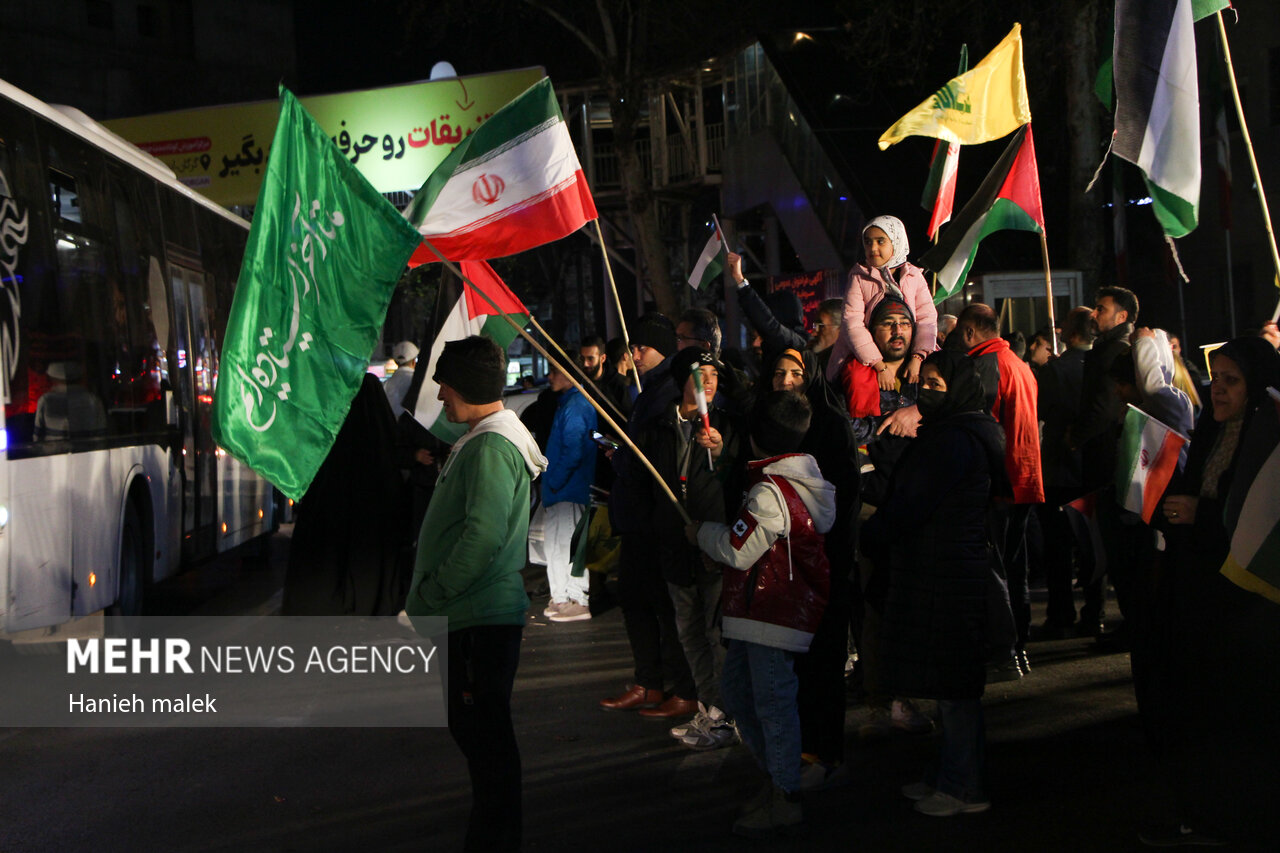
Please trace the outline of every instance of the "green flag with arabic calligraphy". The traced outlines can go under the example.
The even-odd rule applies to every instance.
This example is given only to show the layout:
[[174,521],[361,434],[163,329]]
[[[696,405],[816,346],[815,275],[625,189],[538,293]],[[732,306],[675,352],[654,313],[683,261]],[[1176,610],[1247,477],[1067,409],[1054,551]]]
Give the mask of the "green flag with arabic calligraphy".
[[396,283],[421,236],[347,160],[289,91],[281,87],[279,120],[257,204],[226,331],[214,404],[213,435],[218,445],[265,477],[292,499],[301,499],[331,448],[365,374]]

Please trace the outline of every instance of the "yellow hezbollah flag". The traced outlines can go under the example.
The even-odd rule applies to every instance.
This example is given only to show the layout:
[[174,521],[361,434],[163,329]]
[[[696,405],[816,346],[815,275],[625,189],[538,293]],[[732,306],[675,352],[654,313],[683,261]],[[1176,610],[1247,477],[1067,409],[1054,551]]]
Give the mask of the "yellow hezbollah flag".
[[1031,120],[1023,66],[1020,24],[1015,24],[1011,31],[994,50],[969,71],[951,80],[928,99],[895,123],[877,142],[883,150],[909,136],[930,136],[963,145],[978,144],[1003,137]]

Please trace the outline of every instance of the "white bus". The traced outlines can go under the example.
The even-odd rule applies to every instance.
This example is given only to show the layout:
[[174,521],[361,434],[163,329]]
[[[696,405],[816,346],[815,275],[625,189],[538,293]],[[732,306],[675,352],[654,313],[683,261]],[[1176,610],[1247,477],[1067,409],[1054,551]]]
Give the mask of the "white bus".
[[194,563],[274,530],[274,488],[214,446],[210,431],[218,352],[248,232],[248,223],[183,186],[167,167],[71,109],[55,108],[0,80],[0,398],[0,636],[30,636],[102,612],[138,615],[148,585]]

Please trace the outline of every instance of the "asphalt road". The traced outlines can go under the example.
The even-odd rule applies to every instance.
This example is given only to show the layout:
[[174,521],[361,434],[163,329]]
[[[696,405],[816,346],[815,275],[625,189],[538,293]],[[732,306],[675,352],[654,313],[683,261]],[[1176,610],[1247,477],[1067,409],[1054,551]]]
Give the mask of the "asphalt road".
[[[601,712],[596,701],[621,689],[631,670],[621,614],[615,609],[589,622],[551,625],[542,615],[545,595],[532,605],[512,704],[524,763],[526,851],[727,851],[747,848],[806,851],[1138,851],[1137,828],[1171,818],[1159,777],[1143,747],[1126,654],[1096,654],[1090,640],[1074,639],[1032,645],[1033,674],[1019,682],[993,685],[986,694],[990,812],[944,819],[917,815],[897,789],[917,778],[938,747],[937,734],[859,743],[856,729],[868,717],[865,707],[848,708],[847,727],[852,784],[806,799],[807,827],[799,838],[758,844],[735,839],[728,833],[740,802],[758,787],[760,776],[742,746],[708,753],[689,752],[667,736],[666,725],[629,714]],[[464,762],[444,728],[344,729],[284,728],[196,729],[0,729],[0,851],[459,851],[470,798]],[[277,608],[288,544],[287,529],[275,539],[272,564],[264,569],[227,557],[163,585],[149,598],[151,608],[172,613],[270,613]]]

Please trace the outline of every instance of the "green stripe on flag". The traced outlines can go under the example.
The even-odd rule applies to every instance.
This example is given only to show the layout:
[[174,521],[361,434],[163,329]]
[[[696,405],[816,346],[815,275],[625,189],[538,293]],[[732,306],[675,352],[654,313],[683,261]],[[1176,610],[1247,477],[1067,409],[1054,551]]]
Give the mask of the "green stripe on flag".
[[424,220],[442,189],[455,173],[469,164],[525,138],[526,134],[553,120],[555,124],[563,119],[549,78],[543,78],[486,120],[472,135],[465,138],[437,167],[411,201],[404,214],[405,218],[416,225]]
[[1145,179],[1146,185],[1151,195],[1153,211],[1165,234],[1175,238],[1185,236],[1195,229],[1198,219],[1198,206],[1193,204]]

